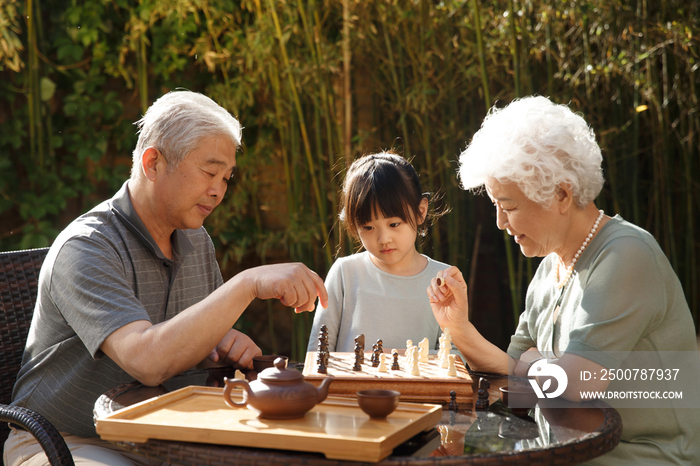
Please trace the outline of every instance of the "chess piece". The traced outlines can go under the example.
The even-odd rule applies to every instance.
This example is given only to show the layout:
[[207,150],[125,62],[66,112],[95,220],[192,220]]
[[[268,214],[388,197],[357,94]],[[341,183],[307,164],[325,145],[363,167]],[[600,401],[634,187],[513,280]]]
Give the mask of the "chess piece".
[[[439,367],[443,369],[447,369],[449,365],[449,357],[451,346],[451,344],[447,342],[449,341],[446,333],[442,333],[444,334],[440,337],[440,346],[438,359]],[[445,331],[449,330],[446,327]]]
[[449,328],[446,327],[444,330],[445,340],[446,338],[445,344],[447,352],[449,353],[452,348],[452,338],[450,333]]
[[394,349],[392,352],[393,361],[392,363],[391,370],[400,370],[400,367],[398,359],[398,352]]
[[354,350],[355,358],[355,362],[353,367],[353,371],[361,371],[362,369],[361,365],[363,361],[363,355],[361,347],[358,341],[356,344]]
[[321,346],[325,341],[327,344],[328,334],[327,326],[324,324],[320,327],[318,336],[319,346]]
[[380,354],[376,344],[374,344],[373,347],[372,363],[372,367],[378,367],[379,365]]
[[429,362],[429,357],[428,359],[429,351],[429,341],[427,337],[426,337],[419,343],[420,353],[420,362],[427,363]]
[[414,348],[412,340],[411,341],[410,339],[406,341],[406,349],[404,355],[404,357],[405,363],[407,367],[407,371],[410,371],[411,363],[412,365],[412,360],[413,348]]
[[377,372],[382,373],[386,373],[387,371],[386,363],[385,358],[386,355],[383,353],[379,353],[378,356],[379,364],[378,362]]
[[364,356],[365,342],[365,338],[364,334],[360,334],[355,337],[355,341],[356,345],[359,345],[360,349],[360,364],[364,363]]
[[455,362],[456,355],[452,354],[448,355],[449,362],[448,366],[447,375],[453,377],[457,376],[457,372]]
[[411,356],[411,361],[412,359],[410,374],[413,376],[420,376],[419,353],[419,348],[417,347],[413,347],[413,350]]
[[448,407],[448,409],[452,412],[457,412],[459,409],[458,405],[456,401],[456,391],[452,390],[451,392],[450,390],[450,401]]
[[478,384],[477,399],[475,403],[475,411],[484,411],[488,410],[489,404],[489,399],[488,388],[490,387],[490,383],[484,378],[480,378]]
[[327,367],[325,357],[321,357],[320,361],[317,368],[317,373],[322,374],[327,374]]
[[383,340],[381,339],[379,339],[376,341],[377,347],[380,353],[383,353]]

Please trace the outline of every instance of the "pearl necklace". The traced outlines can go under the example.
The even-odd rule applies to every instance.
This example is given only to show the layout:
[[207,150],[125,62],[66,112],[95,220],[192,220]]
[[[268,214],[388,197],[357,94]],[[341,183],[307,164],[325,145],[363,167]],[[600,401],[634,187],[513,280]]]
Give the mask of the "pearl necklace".
[[[602,220],[604,214],[603,210],[599,210],[599,214],[590,232],[585,239],[583,243],[574,256],[571,265],[567,269],[566,275],[562,281],[560,281],[559,274],[559,267],[556,268],[556,272],[557,288],[560,289],[564,287],[568,282],[572,274],[575,265],[578,259],[587,246],[597,230],[601,220]],[[565,265],[559,257],[559,261],[561,265]]]

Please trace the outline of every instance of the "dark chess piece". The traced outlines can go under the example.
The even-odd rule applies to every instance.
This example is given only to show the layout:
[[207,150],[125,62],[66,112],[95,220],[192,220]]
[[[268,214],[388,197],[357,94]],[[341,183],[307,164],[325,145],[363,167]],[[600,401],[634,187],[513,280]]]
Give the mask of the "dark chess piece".
[[327,372],[326,358],[322,356],[320,359],[319,364],[318,362],[317,372],[321,374],[327,374],[328,370]]
[[400,368],[398,360],[398,352],[394,352],[392,353],[393,361],[391,366],[391,370],[400,370]]
[[456,391],[452,390],[451,392],[450,390],[450,401],[448,407],[448,409],[452,412],[457,412],[459,409],[458,405],[456,401]]
[[318,350],[317,355],[316,362],[320,364],[321,360],[323,360],[324,365],[328,366],[329,356],[329,352],[326,345]]
[[360,364],[364,363],[365,338],[364,334],[360,334],[355,337],[354,341],[355,341],[356,347],[356,349],[359,344],[360,352]]
[[373,346],[373,353],[371,361],[372,363],[372,367],[378,367],[380,363],[380,354],[376,344],[374,345]]
[[356,343],[354,351],[355,355],[355,362],[352,369],[354,371],[361,371],[362,369],[361,365],[362,361],[362,352],[359,343]]
[[488,410],[489,404],[489,399],[488,388],[490,387],[490,383],[484,378],[480,378],[478,384],[477,399],[475,403],[475,411],[484,411]]
[[379,351],[381,354],[383,351],[383,341],[382,339],[378,339],[376,343]]

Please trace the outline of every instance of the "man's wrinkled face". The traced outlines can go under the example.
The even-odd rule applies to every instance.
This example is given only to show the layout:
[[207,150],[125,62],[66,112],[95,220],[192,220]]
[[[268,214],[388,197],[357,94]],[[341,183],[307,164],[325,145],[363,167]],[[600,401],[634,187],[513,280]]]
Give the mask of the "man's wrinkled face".
[[157,191],[158,203],[164,211],[161,217],[171,227],[175,229],[197,229],[202,227],[204,220],[222,201],[236,165],[236,145],[228,138],[215,136],[203,140],[195,150],[191,151],[179,165],[173,170],[168,170],[164,176],[159,176],[157,183]]

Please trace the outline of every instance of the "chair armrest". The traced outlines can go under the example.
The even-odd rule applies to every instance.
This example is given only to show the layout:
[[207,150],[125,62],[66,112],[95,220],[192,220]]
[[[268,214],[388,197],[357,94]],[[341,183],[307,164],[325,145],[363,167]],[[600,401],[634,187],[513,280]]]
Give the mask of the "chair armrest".
[[21,427],[32,434],[41,446],[49,460],[51,466],[75,466],[71,453],[66,444],[63,438],[55,427],[45,418],[39,414],[29,409],[17,406],[4,405],[0,404],[0,421],[5,422],[10,422]]

